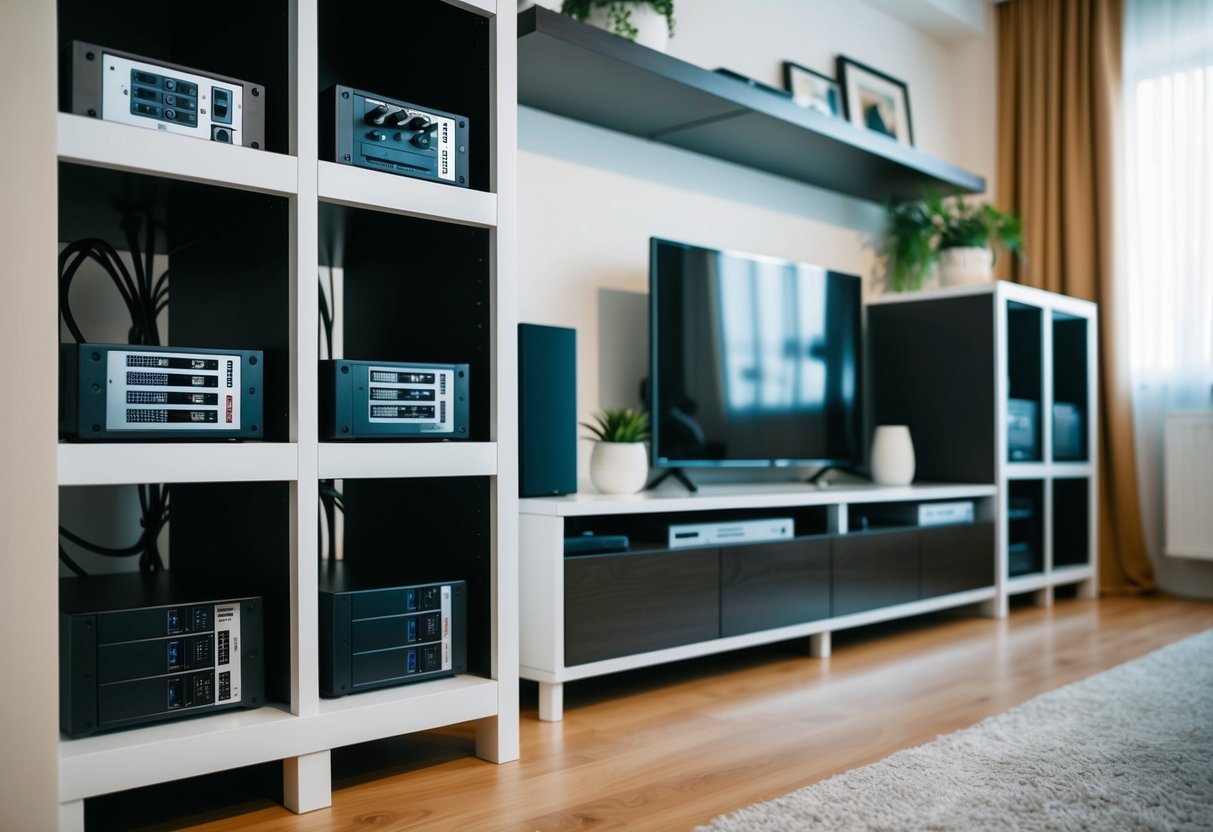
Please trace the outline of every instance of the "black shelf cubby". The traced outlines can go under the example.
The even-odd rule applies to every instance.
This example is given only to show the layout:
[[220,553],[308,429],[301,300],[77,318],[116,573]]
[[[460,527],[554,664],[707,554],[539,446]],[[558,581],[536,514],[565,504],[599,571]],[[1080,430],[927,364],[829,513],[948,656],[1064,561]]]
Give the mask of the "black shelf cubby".
[[343,544],[344,562],[357,567],[363,586],[387,587],[419,583],[464,580],[467,585],[467,643],[468,671],[475,675],[491,677],[492,519],[490,478],[484,477],[439,477],[425,478],[346,479],[340,484],[345,507]]
[[251,4],[230,0],[181,0],[168,4],[150,0],[128,0],[106,4],[103,12],[86,0],[58,0],[58,42],[62,59],[60,68],[61,110],[65,111],[71,75],[69,66],[71,42],[77,40],[196,70],[255,83],[264,87],[266,116],[266,151],[287,154],[289,150],[290,81],[289,4],[286,0],[273,0]]
[[795,538],[801,538],[825,535],[829,529],[828,510],[822,506],[794,506],[757,509],[736,509],[675,512],[656,514],[636,514],[571,516],[565,520],[566,537],[618,535],[628,536],[631,550],[651,550],[668,548],[669,539],[668,532],[670,526],[685,524],[718,523],[789,518],[793,519]]
[[1009,483],[1007,516],[1008,536],[1008,576],[1013,577],[1044,572],[1044,483],[1039,480],[1016,480]]
[[1080,462],[1088,460],[1088,415],[1090,411],[1089,391],[1088,327],[1087,319],[1054,311],[1052,315],[1053,369],[1052,421],[1052,459],[1059,462]]
[[1053,509],[1052,516],[1053,568],[1086,565],[1090,562],[1090,479],[1083,477],[1058,478],[1053,481]]
[[[59,164],[59,237],[62,244],[88,237],[103,239],[121,253],[129,253],[131,248],[122,227],[124,217],[136,217],[142,230],[154,224],[152,249],[167,260],[169,293],[167,332],[161,334],[165,345],[220,349],[258,349],[264,351],[263,436],[268,442],[289,440],[289,248],[288,199],[232,189],[66,163]],[[117,292],[101,269],[81,270],[73,281],[70,296]],[[125,331],[130,322],[125,318],[106,328],[108,332]],[[82,321],[85,338],[99,342],[107,340],[90,334],[90,328]],[[139,245],[146,249],[145,231],[138,232]]]
[[[490,190],[491,98],[490,25],[487,17],[440,0],[423,0],[375,6],[372,17],[352,13],[349,6],[338,0],[321,0],[319,7],[319,92],[339,84],[368,93],[469,118],[469,187],[483,192]],[[320,113],[319,131],[333,131],[331,114]]]
[[1043,314],[1040,308],[1010,300],[1006,307],[1008,390],[1007,414],[1008,424],[1008,443],[1007,456],[1012,462],[1038,461],[1042,459],[1041,437],[1043,398]]
[[488,230],[367,210],[321,204],[321,263],[342,269],[343,301],[335,313],[345,324],[341,355],[352,360],[469,364],[470,440],[490,440],[490,383],[493,367]]

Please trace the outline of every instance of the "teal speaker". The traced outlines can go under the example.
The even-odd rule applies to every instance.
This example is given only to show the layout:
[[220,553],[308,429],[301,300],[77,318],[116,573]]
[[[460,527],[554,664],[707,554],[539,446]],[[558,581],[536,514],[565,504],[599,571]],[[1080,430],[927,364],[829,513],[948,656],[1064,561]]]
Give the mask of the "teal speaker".
[[576,346],[576,333],[573,329],[532,324],[520,324],[518,335],[519,375],[519,497],[538,497],[568,494],[577,492]]

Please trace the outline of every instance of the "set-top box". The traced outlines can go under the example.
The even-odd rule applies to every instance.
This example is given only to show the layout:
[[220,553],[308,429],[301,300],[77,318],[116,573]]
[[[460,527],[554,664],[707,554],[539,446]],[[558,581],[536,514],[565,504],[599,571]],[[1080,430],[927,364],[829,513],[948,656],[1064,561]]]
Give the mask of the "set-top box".
[[676,524],[669,527],[668,545],[670,549],[697,546],[764,542],[790,539],[794,537],[794,522],[792,518],[770,518],[766,519],[688,524]]
[[193,348],[94,344],[60,344],[60,436],[77,440],[261,438],[263,434],[263,353],[258,350],[214,350]]
[[73,738],[101,731],[233,708],[252,708],[264,705],[263,606],[260,596],[228,597],[211,593],[163,573],[157,575],[131,574],[62,578],[60,590],[60,729]]
[[70,46],[70,101],[65,103],[72,113],[223,143],[255,148],[264,148],[265,118],[265,89],[259,84],[190,68],[75,40]]
[[320,362],[320,436],[326,439],[345,439],[403,437],[447,439],[466,439],[469,435],[469,368],[467,364],[402,363],[377,361],[325,360]]

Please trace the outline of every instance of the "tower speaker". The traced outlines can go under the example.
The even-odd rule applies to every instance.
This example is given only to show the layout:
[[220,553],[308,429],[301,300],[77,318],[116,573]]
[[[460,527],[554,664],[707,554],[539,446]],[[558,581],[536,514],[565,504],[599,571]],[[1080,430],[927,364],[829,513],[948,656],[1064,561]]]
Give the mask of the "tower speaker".
[[576,333],[573,329],[532,324],[520,324],[518,337],[519,373],[519,496],[534,497],[568,494],[577,492],[576,349]]

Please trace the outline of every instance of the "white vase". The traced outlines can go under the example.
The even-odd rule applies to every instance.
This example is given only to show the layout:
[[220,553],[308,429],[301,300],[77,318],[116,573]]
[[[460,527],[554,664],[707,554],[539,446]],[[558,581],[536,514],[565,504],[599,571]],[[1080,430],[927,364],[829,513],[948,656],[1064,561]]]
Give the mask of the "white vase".
[[[668,44],[669,34],[668,22],[665,16],[645,2],[624,2],[619,4],[628,13],[628,22],[638,30],[633,42],[660,52],[665,52]],[[625,33],[617,30],[611,14],[611,7],[595,6],[586,18],[587,23],[625,37]]]
[[646,446],[643,442],[607,442],[599,441],[594,446],[590,460],[590,476],[593,483],[600,492],[607,494],[635,494],[644,487],[648,474],[648,460]]
[[871,474],[874,482],[881,485],[908,485],[913,481],[915,470],[915,454],[908,426],[902,425],[883,425],[876,427],[871,448]]
[[938,269],[941,286],[952,286],[976,284],[990,282],[993,276],[993,252],[987,247],[950,247],[939,250]]

